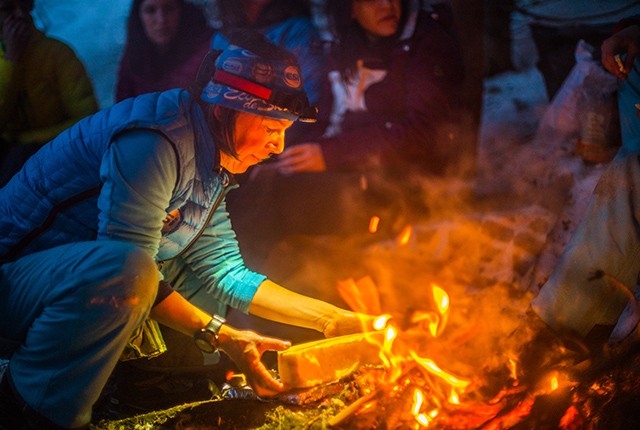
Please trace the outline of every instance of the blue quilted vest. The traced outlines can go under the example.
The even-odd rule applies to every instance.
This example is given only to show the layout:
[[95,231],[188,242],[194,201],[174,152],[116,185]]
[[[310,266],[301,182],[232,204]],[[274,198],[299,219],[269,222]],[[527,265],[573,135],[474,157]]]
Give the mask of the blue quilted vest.
[[[185,90],[177,89],[159,93],[153,93],[125,100],[80,121],[47,144],[25,164],[23,168],[0,192],[0,261],[9,261],[31,253],[68,243],[95,239],[98,225],[97,199],[102,185],[99,173],[101,162],[110,144],[117,135],[129,129],[151,129],[165,136],[173,145],[179,158],[180,174],[172,196],[157,258],[163,260],[173,258],[197,238],[223,194],[229,179],[225,173],[216,173],[217,153],[204,120],[204,113]],[[180,222],[171,225],[171,214],[178,210],[183,215]]]

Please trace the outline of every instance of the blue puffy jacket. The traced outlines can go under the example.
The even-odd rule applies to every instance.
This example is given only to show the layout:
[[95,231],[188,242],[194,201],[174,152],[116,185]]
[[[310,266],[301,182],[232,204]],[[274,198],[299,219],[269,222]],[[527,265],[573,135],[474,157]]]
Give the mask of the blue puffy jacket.
[[203,111],[186,90],[177,90],[148,94],[126,100],[80,121],[43,147],[0,192],[0,261],[10,261],[35,252],[68,243],[101,239],[129,241],[147,250],[158,262],[178,257],[181,264],[187,264],[204,283],[204,288],[221,302],[246,312],[258,286],[266,278],[247,269],[241,257],[223,198],[229,188],[229,175],[218,166],[218,153],[206,124]]

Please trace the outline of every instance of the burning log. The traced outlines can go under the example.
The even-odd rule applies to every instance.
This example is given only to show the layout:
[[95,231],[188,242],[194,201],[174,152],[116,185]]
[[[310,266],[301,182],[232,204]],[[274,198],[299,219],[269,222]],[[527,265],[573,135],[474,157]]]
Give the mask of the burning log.
[[378,365],[382,363],[380,351],[385,339],[385,333],[381,331],[367,333],[361,333],[299,344],[278,353],[278,369],[281,381],[288,388],[303,388],[336,381],[346,377],[366,365]]

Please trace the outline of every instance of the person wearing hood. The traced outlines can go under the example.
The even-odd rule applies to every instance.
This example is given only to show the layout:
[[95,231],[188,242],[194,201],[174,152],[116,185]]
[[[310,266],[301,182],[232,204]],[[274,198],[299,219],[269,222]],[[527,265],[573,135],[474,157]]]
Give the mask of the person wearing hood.
[[187,0],[133,0],[127,23],[127,36],[123,55],[119,65],[115,97],[116,102],[145,93],[185,87],[195,79],[201,59],[207,53],[214,30],[208,26],[203,9]]
[[[422,8],[420,0],[328,0],[326,13],[333,35],[328,62],[330,66],[323,94],[331,95],[321,103],[319,112],[327,126],[317,137],[307,136],[307,140],[290,146],[272,162],[252,174],[256,177],[267,176],[274,185],[270,186],[263,181],[254,181],[230,201],[230,211],[239,236],[241,247],[246,246],[248,256],[257,255],[260,262],[267,250],[255,247],[290,234],[323,234],[343,232],[366,231],[369,219],[401,204],[411,183],[420,175],[442,175],[453,170],[466,154],[457,143],[461,102],[461,84],[465,75],[460,46],[449,22],[444,23]],[[255,232],[255,222],[245,208],[255,195],[264,195],[269,189],[278,190],[263,201],[271,207],[274,219],[289,220],[279,224],[281,231]],[[288,199],[274,205],[284,188]],[[262,240],[254,240],[260,234],[269,234]],[[299,214],[294,220],[286,214]]]
[[25,161],[45,143],[82,118],[95,112],[99,109],[91,81],[82,63],[71,48],[61,41],[48,37],[34,26],[31,14],[34,4],[33,0],[0,0],[0,132],[0,188],[22,167]]
[[233,176],[283,150],[285,130],[297,119],[313,120],[316,114],[304,92],[299,65],[290,53],[271,44],[259,34],[245,31],[229,35],[230,45],[222,52],[212,52],[205,57],[197,81],[190,88],[151,93],[127,99],[82,120],[56,137],[34,155],[0,193],[0,352],[11,357],[0,383],[0,429],[34,429],[85,428],[91,421],[92,407],[118,361],[153,357],[167,350],[158,327],[159,322],[191,337],[204,354],[215,354],[219,349],[231,358],[259,396],[275,395],[285,389],[260,360],[266,350],[285,350],[290,342],[231,327],[223,318],[227,305],[269,320],[316,330],[328,336],[352,333],[373,327],[374,317],[345,310],[332,304],[290,291],[244,266],[224,203],[227,192],[234,188]]

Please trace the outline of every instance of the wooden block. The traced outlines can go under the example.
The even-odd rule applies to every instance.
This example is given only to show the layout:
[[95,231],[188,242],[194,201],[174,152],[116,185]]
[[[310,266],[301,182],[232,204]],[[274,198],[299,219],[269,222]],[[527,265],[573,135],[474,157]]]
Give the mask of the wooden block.
[[278,351],[278,369],[281,381],[288,389],[309,387],[339,380],[349,375],[365,365],[378,365],[382,363],[380,353],[384,340],[385,334],[383,330],[369,333],[361,333],[331,338],[295,345],[284,351]]

